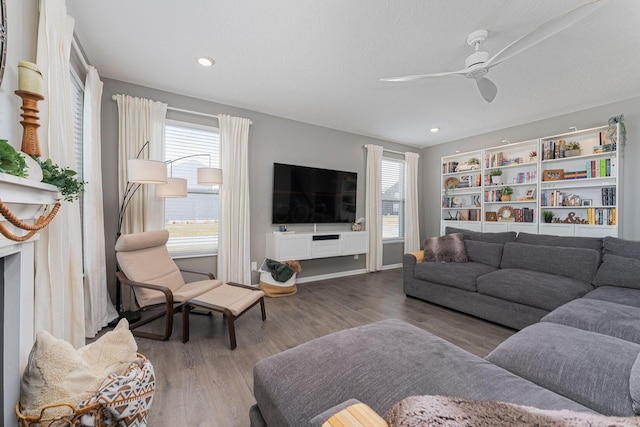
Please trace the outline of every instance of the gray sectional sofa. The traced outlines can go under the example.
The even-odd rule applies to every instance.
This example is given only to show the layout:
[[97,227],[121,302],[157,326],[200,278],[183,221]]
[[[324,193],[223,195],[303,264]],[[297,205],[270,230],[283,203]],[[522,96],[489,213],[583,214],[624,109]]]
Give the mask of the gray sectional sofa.
[[547,409],[562,409],[628,417],[633,424],[640,423],[640,352],[640,243],[613,238],[597,239],[498,233],[494,234],[463,232],[468,261],[452,263],[422,263],[419,254],[405,255],[404,290],[409,294],[522,330],[507,339],[484,359],[473,355],[421,329],[397,320],[388,320],[342,331],[322,337],[259,361],[254,368],[254,395],[257,402],[250,410],[251,426],[318,426],[351,399],[362,401],[383,416],[398,401],[412,395],[440,395],[487,401],[495,400]]
[[517,329],[521,329],[538,321],[552,310],[572,300],[585,296],[595,288],[592,283],[601,264],[604,243],[602,238],[564,237],[511,232],[495,233],[483,233],[447,227],[446,234],[459,233],[463,235],[468,262],[456,263],[418,262],[422,253],[405,254],[403,261],[403,288],[406,295],[441,305]]

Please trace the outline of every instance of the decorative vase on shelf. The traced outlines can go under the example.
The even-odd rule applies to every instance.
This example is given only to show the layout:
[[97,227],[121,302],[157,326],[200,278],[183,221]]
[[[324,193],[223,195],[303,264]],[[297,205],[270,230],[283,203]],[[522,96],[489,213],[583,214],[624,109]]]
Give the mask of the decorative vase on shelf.
[[497,184],[498,185],[502,183],[502,177],[499,175],[492,175],[491,178],[491,183],[495,185]]
[[501,197],[501,201],[506,202],[511,201],[511,196],[509,195],[502,195]]
[[565,154],[564,152],[565,157],[571,157],[578,156],[581,154],[581,150],[579,149],[576,149],[572,150],[565,150]]

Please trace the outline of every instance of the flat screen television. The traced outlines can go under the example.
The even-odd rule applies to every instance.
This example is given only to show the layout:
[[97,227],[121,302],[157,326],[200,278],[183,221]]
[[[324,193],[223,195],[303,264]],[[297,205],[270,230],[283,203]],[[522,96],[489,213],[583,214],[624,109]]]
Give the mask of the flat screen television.
[[272,224],[317,223],[351,223],[355,221],[356,209],[357,173],[277,163],[274,163],[273,195],[272,204]]

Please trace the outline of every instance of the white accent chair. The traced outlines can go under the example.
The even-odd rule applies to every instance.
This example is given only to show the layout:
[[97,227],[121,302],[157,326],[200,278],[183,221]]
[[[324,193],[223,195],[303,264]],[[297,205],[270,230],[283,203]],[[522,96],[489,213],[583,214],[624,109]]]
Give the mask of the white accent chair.
[[[119,270],[116,275],[120,283],[132,287],[138,304],[143,310],[156,306],[165,306],[160,312],[131,325],[131,330],[135,336],[161,340],[168,340],[172,333],[174,314],[181,311],[183,315],[183,342],[189,341],[189,313],[192,306],[223,313],[228,322],[232,350],[236,345],[234,320],[256,304],[261,303],[262,321],[266,318],[264,306],[264,293],[254,288],[238,284],[225,284],[215,278],[213,273],[187,269],[179,269],[171,257],[166,246],[169,236],[168,230],[160,230],[121,235],[115,244],[116,254]],[[166,314],[165,330],[163,334],[157,334],[134,330]],[[208,279],[186,284],[181,272],[186,272],[206,275]]]

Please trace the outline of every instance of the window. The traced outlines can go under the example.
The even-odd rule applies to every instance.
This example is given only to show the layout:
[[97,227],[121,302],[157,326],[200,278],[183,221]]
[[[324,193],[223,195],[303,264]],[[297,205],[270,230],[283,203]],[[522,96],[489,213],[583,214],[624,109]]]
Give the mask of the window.
[[387,158],[382,158],[382,220],[383,228],[382,235],[383,239],[402,239],[404,235],[404,211],[405,205],[404,182],[404,161],[402,160]]
[[[83,181],[83,131],[84,93],[84,86],[76,72],[71,68],[70,76],[71,86],[72,117],[73,119],[73,143],[75,163],[75,169],[78,180]],[[80,211],[80,218],[83,218],[83,198],[81,195],[78,200]]]
[[209,255],[217,253],[218,244],[219,204],[219,187],[197,185],[197,169],[201,167],[220,167],[220,147],[219,132],[217,128],[201,126],[184,122],[167,121],[165,128],[165,160],[171,161],[170,174],[174,177],[187,179],[188,194],[187,198],[165,198],[165,228],[171,233],[167,246],[173,257],[200,255]]

